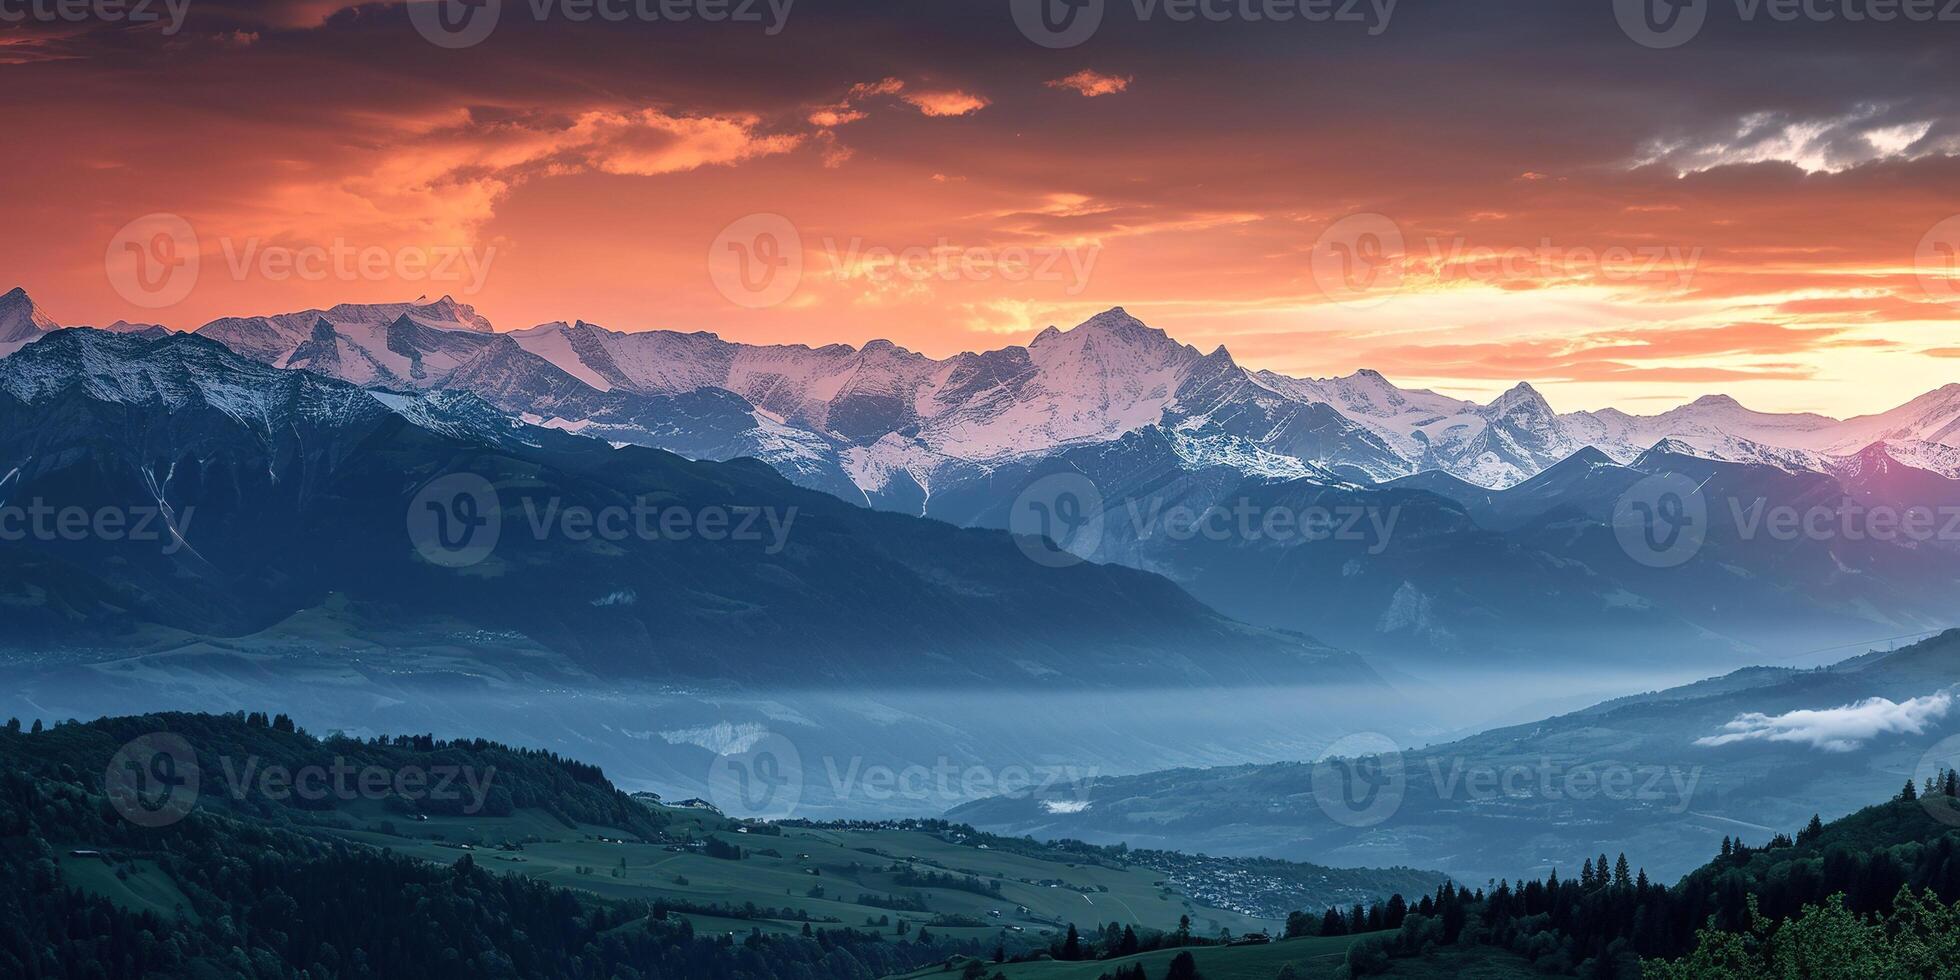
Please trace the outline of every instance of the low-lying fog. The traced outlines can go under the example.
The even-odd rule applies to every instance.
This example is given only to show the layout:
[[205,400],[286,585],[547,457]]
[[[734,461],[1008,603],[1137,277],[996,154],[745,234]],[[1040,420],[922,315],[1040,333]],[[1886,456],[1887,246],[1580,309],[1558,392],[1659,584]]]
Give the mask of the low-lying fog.
[[538,690],[475,677],[350,675],[339,671],[307,676],[171,666],[132,672],[118,667],[13,663],[0,670],[0,715],[46,721],[159,711],[261,711],[290,713],[309,732],[360,735],[431,732],[440,737],[478,737],[551,750],[601,766],[623,789],[655,791],[668,800],[703,797],[736,814],[823,819],[937,815],[968,799],[1038,790],[1052,797],[1096,778],[1165,769],[1314,759],[1334,741],[1358,733],[1378,733],[1407,748],[1437,743],[1495,726],[1527,722],[1612,697],[1695,679],[1695,675],[1576,674],[1429,670],[1421,678],[1383,669],[1394,690],[1337,688],[1156,689],[1094,692],[745,690],[622,685]]

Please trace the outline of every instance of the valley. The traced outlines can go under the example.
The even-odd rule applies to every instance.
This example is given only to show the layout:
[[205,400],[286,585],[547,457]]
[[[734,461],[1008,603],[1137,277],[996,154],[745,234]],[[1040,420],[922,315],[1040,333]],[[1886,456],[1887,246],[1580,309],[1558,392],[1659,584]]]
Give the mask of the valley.
[[1870,652],[1820,669],[1755,668],[1681,687],[1618,699],[1524,725],[1503,727],[1444,744],[1393,749],[1387,739],[1354,742],[1381,762],[1381,804],[1351,808],[1342,796],[1343,759],[1167,771],[1097,781],[1066,813],[1043,807],[1038,799],[976,801],[949,814],[988,830],[1233,854],[1262,854],[1339,864],[1433,866],[1472,883],[1520,873],[1570,872],[1602,839],[1643,858],[1651,875],[1666,881],[1693,868],[1727,836],[1759,839],[1801,824],[1812,815],[1839,816],[1911,779],[1960,763],[1960,718],[1951,711],[1960,664],[1960,632],[1951,631],[1895,650]]

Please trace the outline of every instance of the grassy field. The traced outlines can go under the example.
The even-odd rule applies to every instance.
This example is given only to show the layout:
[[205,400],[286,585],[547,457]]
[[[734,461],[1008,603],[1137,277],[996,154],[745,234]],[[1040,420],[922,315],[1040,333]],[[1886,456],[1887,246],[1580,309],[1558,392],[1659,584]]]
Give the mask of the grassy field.
[[[1011,953],[1044,949],[1071,924],[1090,934],[1109,921],[1167,932],[1188,915],[1196,935],[1277,933],[1279,923],[1200,905],[1163,884],[1159,873],[1137,866],[1101,866],[1060,850],[1018,854],[920,830],[780,828],[780,834],[749,832],[709,811],[667,810],[662,840],[648,841],[613,827],[569,824],[542,810],[520,810],[507,816],[405,816],[368,801],[340,806],[316,832],[448,865],[467,855],[488,870],[521,874],[602,897],[695,906],[686,916],[702,934],[798,934],[808,918],[817,928],[876,927],[888,934],[925,928],[943,937],[1001,944]],[[1345,956],[1351,937],[1190,949],[1205,980],[1269,980],[1290,964],[1302,979],[1345,977]],[[58,861],[64,882],[131,909],[171,916],[190,904],[164,871],[150,860],[120,861],[64,855]],[[1514,958],[1488,950],[1450,951],[1435,958],[1395,962],[1390,977],[1498,980],[1531,976]],[[1140,962],[1150,977],[1162,977],[1176,951],[1159,951],[1114,961],[985,964],[988,978],[1002,973],[1007,980],[1094,980],[1119,966]],[[699,845],[711,839],[742,848],[742,860],[709,857]],[[950,975],[942,965],[913,975],[916,980]],[[941,880],[927,886],[930,875],[957,875],[958,883]]]
[[[82,891],[105,898],[119,906],[137,912],[152,912],[166,919],[177,917],[180,907],[195,921],[196,915],[190,908],[190,903],[169,876],[152,861],[140,860],[112,865],[97,857],[81,857],[62,855],[56,859],[64,883]],[[119,877],[118,869],[126,873]]]
[[[862,928],[875,922],[895,931],[900,920],[953,938],[1006,939],[1011,947],[1045,943],[1072,923],[1085,930],[1111,921],[1169,931],[1187,914],[1196,933],[1209,936],[1228,928],[1235,935],[1276,929],[1276,922],[1203,906],[1159,884],[1160,874],[1137,867],[1113,868],[977,848],[916,831],[783,829],[781,836],[735,832],[732,824],[706,812],[673,810],[669,839],[716,839],[742,847],[747,857],[734,862],[664,843],[643,843],[614,828],[568,825],[541,811],[520,811],[506,818],[436,816],[418,822],[367,804],[353,804],[338,811],[355,828],[335,831],[339,836],[434,861],[453,862],[468,852],[485,868],[519,873],[609,898],[658,900],[709,906],[800,910],[822,925]],[[755,927],[771,933],[800,931],[803,922],[793,915],[763,919],[692,914],[697,930],[744,933]],[[977,877],[999,893],[900,883],[903,871]],[[882,908],[877,900],[923,900],[925,911]],[[961,917],[978,925],[946,925],[943,916]]]
[[[1292,965],[1301,980],[1346,979],[1345,954],[1354,937],[1312,937],[1252,946],[1194,948],[1190,950],[1203,980],[1273,980],[1285,965]],[[1414,980],[1519,980],[1535,976],[1520,959],[1489,949],[1449,950],[1428,959],[1396,960],[1386,977]],[[1092,980],[1134,963],[1143,964],[1147,978],[1163,978],[1177,950],[1163,950],[1115,960],[1067,963],[1055,961],[1017,964],[985,964],[989,979],[998,973],[1012,980]],[[948,977],[949,971],[937,966],[908,975],[902,980],[929,980]],[[961,970],[956,966],[949,974],[957,977]]]

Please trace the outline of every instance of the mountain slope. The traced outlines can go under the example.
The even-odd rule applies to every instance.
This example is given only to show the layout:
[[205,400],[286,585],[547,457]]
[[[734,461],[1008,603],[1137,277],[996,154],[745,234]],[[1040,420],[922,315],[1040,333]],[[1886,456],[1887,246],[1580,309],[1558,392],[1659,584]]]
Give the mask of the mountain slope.
[[[1905,777],[1952,755],[1927,754],[1944,738],[1959,733],[1960,630],[1895,651],[1870,653],[1820,670],[1753,669],[1663,692],[1609,701],[1578,712],[1398,754],[1391,763],[1390,806],[1365,812],[1322,794],[1340,791],[1339,766],[1330,762],[1171,771],[1102,780],[1067,813],[1042,806],[1041,800],[992,799],[958,807],[950,815],[994,832],[1129,842],[1229,854],[1258,853],[1331,863],[1406,863],[1440,867],[1464,880],[1570,870],[1606,842],[1640,858],[1659,881],[1687,872],[1725,836],[1742,833],[1758,840],[1803,824],[1814,811],[1832,818],[1894,792]],[[1833,739],[1856,739],[1856,752],[1833,747]],[[1915,720],[1874,725],[1877,713]]]
[[[604,675],[798,682],[878,679],[890,683],[1122,684],[1245,683],[1280,677],[1370,679],[1357,661],[1300,637],[1249,628],[1215,615],[1160,577],[1094,564],[1053,570],[1030,563],[1009,536],[863,509],[792,485],[760,463],[712,464],[500,421],[470,397],[407,398],[252,363],[197,335],[147,339],[77,329],[57,333],[0,363],[0,456],[11,468],[0,490],[9,501],[44,500],[90,512],[156,510],[164,541],[39,536],[9,548],[4,563],[16,643],[88,642],[143,647],[177,636],[236,636],[262,629],[337,596],[408,625],[443,620],[522,635],[583,670]],[[414,497],[433,480],[462,472],[488,481],[498,537],[481,562],[453,569],[424,561],[408,532]],[[595,534],[586,512],[614,527],[626,534]]]

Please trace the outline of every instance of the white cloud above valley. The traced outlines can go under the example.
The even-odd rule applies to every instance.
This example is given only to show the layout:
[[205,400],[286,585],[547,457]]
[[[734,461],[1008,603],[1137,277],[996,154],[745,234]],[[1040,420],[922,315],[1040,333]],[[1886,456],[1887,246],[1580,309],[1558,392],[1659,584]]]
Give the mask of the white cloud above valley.
[[1775,715],[1754,712],[1741,714],[1724,726],[1721,734],[1696,739],[1697,746],[1720,746],[1749,741],[1766,741],[1806,744],[1826,752],[1848,752],[1861,748],[1867,741],[1884,734],[1922,734],[1929,723],[1945,716],[1952,707],[1953,695],[1947,691],[1897,702],[1879,696],[1829,709],[1803,709]]

